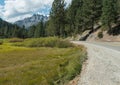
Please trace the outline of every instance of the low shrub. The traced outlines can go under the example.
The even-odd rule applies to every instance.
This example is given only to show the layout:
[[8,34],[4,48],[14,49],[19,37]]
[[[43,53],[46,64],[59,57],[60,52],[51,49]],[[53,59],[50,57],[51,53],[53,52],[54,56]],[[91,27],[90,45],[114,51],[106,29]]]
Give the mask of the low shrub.
[[73,44],[66,40],[58,40],[56,43],[56,47],[61,48],[73,47]]
[[55,42],[57,42],[57,38],[53,38],[51,37],[49,38],[41,38],[27,39],[24,43],[24,45],[28,47],[55,47]]
[[69,41],[65,40],[55,37],[50,37],[46,38],[35,38],[27,39],[22,43],[16,43],[13,45],[19,46],[32,47],[55,47],[62,48],[73,47],[73,43],[72,45]]
[[103,32],[101,30],[98,34],[99,39],[100,38],[103,38]]
[[24,40],[19,38],[13,38],[9,40],[10,43],[21,42],[25,41]]

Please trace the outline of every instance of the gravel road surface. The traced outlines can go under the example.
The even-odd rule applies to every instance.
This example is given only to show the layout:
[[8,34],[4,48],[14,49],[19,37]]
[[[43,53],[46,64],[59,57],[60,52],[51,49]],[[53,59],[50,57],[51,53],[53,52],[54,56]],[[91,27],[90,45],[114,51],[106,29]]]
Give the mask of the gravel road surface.
[[78,44],[83,44],[86,48],[87,46],[88,58],[88,59],[86,63],[83,67],[83,68],[80,79],[78,83],[78,85],[120,85],[120,43],[118,42],[111,43],[107,42],[97,43],[99,42],[93,42],[95,43],[89,42],[85,42],[73,41],[73,43]]

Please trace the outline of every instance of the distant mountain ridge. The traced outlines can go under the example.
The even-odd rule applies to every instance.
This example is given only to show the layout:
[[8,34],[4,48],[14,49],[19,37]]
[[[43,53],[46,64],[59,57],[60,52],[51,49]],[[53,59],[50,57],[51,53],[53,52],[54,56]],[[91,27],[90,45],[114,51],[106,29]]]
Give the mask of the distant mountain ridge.
[[47,16],[46,16],[38,14],[34,14],[33,16],[26,18],[22,20],[17,21],[14,23],[20,27],[21,27],[25,26],[25,28],[29,28],[30,26],[37,25],[42,19],[44,23],[45,22],[50,18]]

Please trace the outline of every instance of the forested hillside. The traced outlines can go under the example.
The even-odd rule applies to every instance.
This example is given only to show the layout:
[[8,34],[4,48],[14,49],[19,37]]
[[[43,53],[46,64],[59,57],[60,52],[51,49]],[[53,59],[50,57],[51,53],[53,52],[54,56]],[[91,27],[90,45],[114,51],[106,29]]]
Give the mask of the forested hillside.
[[[79,34],[85,31],[85,30],[89,30],[94,31],[94,26],[100,24],[104,30],[106,30],[112,33],[113,25],[119,25],[120,23],[118,20],[119,20],[120,10],[120,1],[118,0],[72,0],[72,2],[70,6],[66,8],[65,9],[65,5],[64,0],[54,0],[50,14],[50,19],[48,23],[47,32],[48,35],[55,35],[64,37],[69,36],[71,36],[75,34]],[[102,22],[102,26],[101,24]]]
[[[119,33],[116,34],[119,34],[120,30],[119,31],[120,19],[120,1],[118,0],[72,0],[71,4],[68,6],[66,6],[66,4],[64,0],[54,0],[50,13],[50,16],[48,21],[44,23],[42,19],[37,25],[32,26],[28,29],[27,30],[23,28],[20,28],[15,25],[9,24],[8,23],[1,20],[3,22],[0,22],[0,33],[2,37],[19,37],[21,38],[30,37],[28,38],[37,37],[53,36],[66,37],[75,35],[80,34],[87,30],[91,30],[91,32],[94,32],[95,28],[96,25],[100,25],[102,31],[108,31],[108,33],[113,33],[115,25],[118,28],[114,31]],[[8,24],[3,24],[6,23]],[[12,29],[12,34],[11,32]],[[5,31],[2,31],[3,30]]]
[[0,38],[6,38],[17,37],[24,38],[28,36],[26,36],[27,30],[26,29],[18,27],[17,25],[14,25],[2,20],[1,18],[0,20]]

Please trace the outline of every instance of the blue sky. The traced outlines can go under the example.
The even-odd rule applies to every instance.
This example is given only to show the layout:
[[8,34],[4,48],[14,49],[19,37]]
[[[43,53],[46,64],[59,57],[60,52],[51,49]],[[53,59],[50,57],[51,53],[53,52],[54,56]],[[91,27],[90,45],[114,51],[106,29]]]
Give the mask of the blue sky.
[[0,0],[0,5],[4,5],[4,0]]
[[[32,16],[33,14],[37,14],[37,13],[39,14],[48,15],[51,8],[52,2],[55,0],[0,0],[0,17],[5,20],[9,22],[14,22],[21,19],[25,19],[24,18]],[[68,4],[67,5],[71,3],[71,0],[66,0],[64,1]]]

